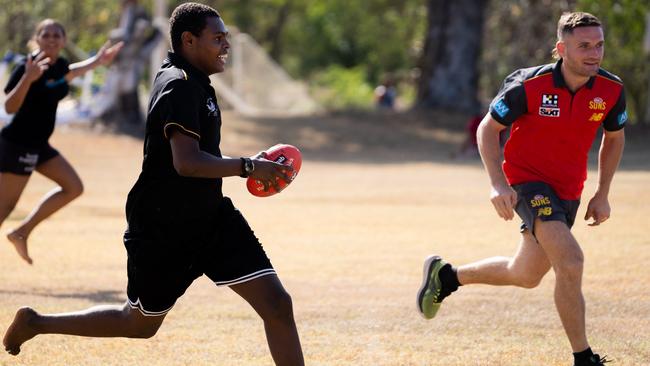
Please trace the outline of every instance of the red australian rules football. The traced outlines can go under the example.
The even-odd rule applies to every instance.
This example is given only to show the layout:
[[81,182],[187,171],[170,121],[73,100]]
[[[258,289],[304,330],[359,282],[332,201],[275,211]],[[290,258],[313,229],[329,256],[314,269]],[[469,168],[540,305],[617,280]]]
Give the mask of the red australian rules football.
[[[291,175],[291,181],[293,181],[301,168],[302,160],[300,151],[294,146],[286,144],[278,144],[273,146],[264,152],[265,159],[285,165],[293,167],[293,171]],[[264,186],[262,182],[251,177],[247,178],[247,187],[250,193],[258,197],[267,197],[278,193],[287,187],[289,183],[285,182],[283,179],[278,178],[278,184],[279,188],[278,192],[273,186],[270,186],[268,191],[264,191]]]

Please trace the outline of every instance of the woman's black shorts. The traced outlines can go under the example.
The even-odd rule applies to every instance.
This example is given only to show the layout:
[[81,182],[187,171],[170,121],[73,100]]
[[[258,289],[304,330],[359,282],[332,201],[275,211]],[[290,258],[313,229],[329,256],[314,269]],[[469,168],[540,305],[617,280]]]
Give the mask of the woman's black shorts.
[[0,172],[6,172],[21,175],[31,175],[37,166],[61,154],[58,151],[48,144],[40,148],[30,148],[9,141],[4,138],[0,137]]

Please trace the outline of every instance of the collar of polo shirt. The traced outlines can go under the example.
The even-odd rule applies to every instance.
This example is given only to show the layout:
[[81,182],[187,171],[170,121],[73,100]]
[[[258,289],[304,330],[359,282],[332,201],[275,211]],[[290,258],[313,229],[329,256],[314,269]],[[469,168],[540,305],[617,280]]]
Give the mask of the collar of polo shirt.
[[[561,68],[563,60],[559,59],[555,64],[552,71],[553,75],[554,86],[559,88],[563,88],[568,89],[566,82],[562,73]],[[596,76],[592,76],[585,85],[588,89],[592,89]]]
[[188,75],[188,77],[191,77],[197,80],[206,86],[212,84],[208,76],[192,65],[180,54],[169,51],[168,53],[168,57],[172,64],[180,68],[185,71]]

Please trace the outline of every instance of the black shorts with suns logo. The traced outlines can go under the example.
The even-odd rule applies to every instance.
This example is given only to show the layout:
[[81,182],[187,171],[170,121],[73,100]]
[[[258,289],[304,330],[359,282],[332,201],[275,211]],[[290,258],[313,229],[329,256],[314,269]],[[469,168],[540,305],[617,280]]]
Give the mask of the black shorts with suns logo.
[[[195,279],[205,274],[218,286],[229,286],[253,280],[260,277],[276,274],[262,246],[241,213],[234,206],[229,198],[223,197],[212,212],[197,210],[195,204],[182,204],[177,207],[148,205],[144,210],[140,207],[127,207],[127,212],[137,210],[134,215],[129,215],[129,227],[124,236],[124,242],[128,255],[127,268],[128,276],[127,295],[130,306],[139,309],[145,316],[157,316],[167,313]],[[133,206],[141,206],[136,202]]]
[[58,151],[48,144],[40,148],[30,148],[9,141],[4,138],[0,137],[0,172],[6,172],[21,175],[31,175],[37,166],[59,155]]
[[529,182],[511,186],[517,192],[518,200],[515,210],[522,220],[521,233],[529,228],[534,235],[534,224],[536,217],[543,221],[563,221],[569,228],[573,227],[580,202],[579,200],[563,200],[558,197],[550,185],[543,182]]

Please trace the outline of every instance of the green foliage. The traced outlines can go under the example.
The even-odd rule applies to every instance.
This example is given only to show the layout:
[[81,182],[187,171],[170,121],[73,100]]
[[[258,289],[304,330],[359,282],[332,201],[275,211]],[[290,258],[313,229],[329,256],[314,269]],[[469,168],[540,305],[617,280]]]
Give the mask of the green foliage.
[[347,68],[337,65],[333,65],[314,75],[312,85],[312,92],[317,99],[327,108],[334,109],[366,109],[372,107],[374,99],[374,90],[372,86],[367,83],[364,69],[361,67]]
[[[329,106],[372,106],[372,89],[389,75],[396,79],[401,97],[413,98],[413,75],[417,75],[417,66],[428,25],[426,0],[371,0],[359,1],[337,0],[206,0],[202,2],[218,9],[228,25],[250,34],[295,78],[310,81]],[[494,95],[505,75],[517,68],[551,62],[550,52],[555,42],[555,26],[562,11],[582,10],[592,12],[604,21],[606,36],[606,54],[604,67],[620,76],[626,84],[629,110],[633,120],[641,119],[650,120],[650,116],[642,116],[647,104],[650,75],[650,61],[642,49],[646,12],[650,11],[650,0],[572,0],[560,1],[503,0],[488,2],[481,62],[481,98],[486,101]],[[110,31],[119,24],[120,0],[0,0],[0,53],[10,50],[23,53],[37,23],[44,18],[54,18],[64,23],[70,40],[86,51],[97,50],[107,39]],[[184,0],[168,0],[168,7],[170,11]],[[141,0],[141,4],[151,11],[154,0]]]
[[[353,90],[351,75],[364,75],[359,88],[377,85],[388,75],[395,76],[402,89],[412,88],[409,78],[420,54],[426,26],[426,3],[420,0],[391,1],[387,0],[350,1],[346,0],[315,1],[311,0],[257,0],[253,2],[249,0],[223,0],[215,3],[227,24],[234,24],[242,31],[250,34],[265,47],[274,58],[281,63],[292,77],[316,81],[319,90],[331,88],[329,94],[338,94],[337,102],[324,102],[332,106],[341,104],[347,106],[372,105],[372,96],[362,101],[366,96],[349,95],[342,90]],[[341,69],[351,69],[347,73]],[[284,8],[286,15],[281,17]],[[326,80],[332,84],[325,85]]]
[[[227,24],[251,35],[295,78],[313,80],[320,91],[330,88],[325,94],[338,95],[337,100],[325,104],[348,106],[372,105],[372,94],[366,91],[389,75],[410,75],[419,55],[426,24],[426,6],[422,0],[391,1],[387,0],[371,0],[360,2],[341,0],[318,1],[308,0],[208,0],[203,2],[218,9]],[[3,11],[0,17],[0,51],[27,52],[26,44],[38,22],[47,17],[55,18],[63,23],[68,33],[68,38],[86,51],[96,50],[105,42],[111,29],[118,25],[121,2],[113,0],[37,0],[30,1],[0,0]],[[359,88],[365,90],[360,96],[345,92],[354,89],[352,82],[360,75]],[[170,0],[167,5],[170,11],[184,0]],[[401,78],[401,89],[410,87],[409,79]],[[154,1],[142,0],[142,4],[150,10]],[[326,79],[332,85],[324,85]]]
[[30,1],[0,0],[0,6],[3,10],[0,14],[0,48],[4,53],[8,50],[21,53],[27,52],[27,43],[31,37],[37,24],[45,18],[53,18],[61,22],[66,29],[67,38],[81,48],[87,51],[96,50],[107,40],[109,31],[118,25],[120,6],[120,2],[112,0],[85,0],[81,1],[49,0]]
[[[360,2],[341,0],[318,1],[308,0],[225,0],[208,2],[216,5],[226,22],[251,35],[258,41],[282,63],[292,65],[289,71],[292,76],[302,78],[307,77],[327,66],[335,64],[350,68],[359,66],[366,67],[369,81],[375,83],[386,73],[411,68],[419,54],[419,46],[425,30],[426,8],[421,0],[392,1],[386,0],[372,0]],[[273,48],[280,48],[282,52],[273,52]],[[286,16],[279,16],[285,8]]]
[[602,21],[605,32],[605,57],[603,67],[610,70],[619,76],[625,84],[629,115],[632,121],[650,121],[650,116],[645,115],[648,99],[648,89],[650,81],[650,59],[643,49],[646,13],[650,10],[650,2],[634,0],[580,0],[577,8],[595,14]]

